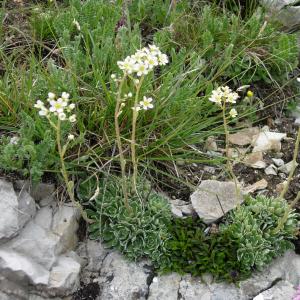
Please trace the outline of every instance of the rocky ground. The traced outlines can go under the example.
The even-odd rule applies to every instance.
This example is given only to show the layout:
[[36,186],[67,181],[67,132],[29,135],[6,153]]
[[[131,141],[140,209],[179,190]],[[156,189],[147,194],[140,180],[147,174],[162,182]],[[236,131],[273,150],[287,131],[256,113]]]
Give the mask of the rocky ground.
[[171,300],[175,299],[196,300],[241,300],[252,299],[261,293],[267,299],[280,300],[291,299],[300,281],[300,257],[292,251],[287,252],[284,256],[279,258],[270,266],[246,281],[241,282],[239,286],[214,282],[209,274],[199,278],[193,278],[188,275],[182,276],[177,274],[161,275],[156,274],[148,261],[143,261],[136,263],[127,261],[117,252],[107,249],[101,242],[89,240],[83,235],[79,242],[77,237],[78,221],[78,211],[68,204],[57,205],[57,201],[54,196],[54,186],[49,184],[42,184],[33,190],[24,182],[10,183],[4,180],[0,180],[1,209],[3,213],[0,222],[0,299],[9,300],[27,299],[31,300],[60,299],[72,299],[123,300],[132,299]]

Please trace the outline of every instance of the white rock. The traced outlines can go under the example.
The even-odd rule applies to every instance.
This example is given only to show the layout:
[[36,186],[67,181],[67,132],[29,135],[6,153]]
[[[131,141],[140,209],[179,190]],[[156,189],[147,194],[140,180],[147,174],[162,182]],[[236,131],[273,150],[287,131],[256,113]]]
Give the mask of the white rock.
[[[288,175],[292,169],[293,165],[293,161],[290,161],[290,162],[280,167],[279,170],[280,171]],[[296,161],[296,166],[297,168],[298,164]]]
[[[48,284],[49,278],[49,274],[48,270],[33,260],[10,249],[5,250],[0,250],[0,270],[3,275],[7,277],[14,277],[18,281],[29,282],[33,284]],[[39,249],[37,247],[36,251]]]
[[258,190],[262,190],[266,188],[267,188],[268,184],[268,183],[265,179],[261,179],[263,180],[258,181],[255,183],[251,185],[246,187],[247,188],[243,188],[243,193],[248,194],[248,193],[252,193]]
[[110,252],[109,249],[106,249],[104,244],[98,241],[92,240],[88,240],[87,243],[87,252],[88,264],[86,268],[88,270],[92,272],[99,272],[101,268],[103,260],[107,255]]
[[209,224],[217,220],[223,216],[223,215],[237,206],[238,202],[242,203],[243,199],[241,195],[237,196],[236,190],[235,183],[231,182],[222,182],[214,180],[203,180],[197,189],[191,196],[191,202],[193,207],[201,219],[207,224]]
[[18,204],[19,202],[18,209],[18,216],[19,228],[23,228],[23,227],[29,220],[33,218],[36,212],[36,206],[35,202],[31,196],[24,190],[19,194],[18,199]]
[[272,158],[272,160],[277,167],[280,167],[284,165],[285,163],[282,159]]
[[277,169],[275,165],[272,164],[268,166],[265,170],[265,174],[268,175],[277,175]]
[[218,149],[218,148],[215,138],[211,136],[212,137],[208,137],[205,144],[205,150],[210,151],[217,151]]
[[138,264],[133,262],[126,261],[121,255],[115,252],[111,252],[105,259],[102,266],[101,271],[99,282],[102,287],[101,290],[100,299],[111,300],[145,299],[148,292],[147,278],[148,276],[144,270],[141,265],[143,263]]
[[182,299],[197,300],[211,300],[211,294],[210,289],[207,285],[200,282],[198,278],[193,278],[189,275],[185,275],[180,284],[179,294],[181,295]]
[[3,247],[3,249],[12,250],[29,259],[49,270],[52,266],[56,259],[56,256],[61,253],[60,241],[60,237],[52,232],[41,227],[37,225],[34,221],[30,221],[21,232],[17,237],[6,243]]
[[158,277],[157,280],[153,280],[149,288],[149,295],[148,300],[172,300],[177,299],[179,287],[181,279],[180,275],[176,273],[172,273],[167,275],[161,276]]
[[252,142],[254,137],[259,134],[259,130],[258,127],[252,127],[250,128],[246,128],[236,133],[232,134],[229,135],[229,139],[230,143],[237,145],[242,146],[250,145]]
[[18,200],[12,185],[11,183],[1,180],[0,181],[0,209],[1,213],[0,222],[0,239],[6,240],[11,237],[17,234],[19,229],[18,214]]
[[266,167],[266,163],[263,159],[263,155],[261,151],[258,152],[252,153],[251,153],[245,156],[244,160],[243,161],[245,164],[257,169],[262,169]]
[[182,200],[176,199],[174,200],[169,200],[169,202],[171,206],[171,211],[175,217],[184,217],[189,215],[193,215],[194,211],[192,205],[188,202]]
[[292,299],[296,292],[292,284],[286,281],[280,281],[271,288],[261,293],[260,295],[262,295],[264,300],[270,299],[275,300]]
[[78,241],[76,232],[78,228],[78,220],[80,216],[78,209],[71,206],[64,205],[64,206],[59,207],[53,218],[53,222],[52,229],[53,233],[60,237],[60,246],[61,248],[60,253],[67,252],[65,251],[73,250]]
[[281,140],[287,137],[286,133],[280,133],[263,130],[264,131],[260,132],[256,139],[255,138],[252,144],[253,148],[254,147],[252,152],[254,153],[260,151],[264,152],[267,151],[274,151],[279,152],[281,148]]
[[81,264],[72,258],[65,256],[60,256],[53,267],[50,272],[50,276],[49,283],[47,287],[48,291],[57,295],[66,295],[71,293],[75,291],[79,286],[79,276],[81,268]]

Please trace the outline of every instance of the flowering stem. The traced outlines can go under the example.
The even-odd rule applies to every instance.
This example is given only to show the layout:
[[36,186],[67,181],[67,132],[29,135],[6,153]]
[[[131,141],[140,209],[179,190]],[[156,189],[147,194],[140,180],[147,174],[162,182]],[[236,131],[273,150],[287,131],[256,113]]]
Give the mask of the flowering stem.
[[132,126],[131,145],[131,154],[133,169],[133,175],[132,180],[134,190],[137,192],[137,168],[136,151],[136,147],[135,149],[136,143],[136,126],[138,114],[137,107],[139,97],[139,93],[144,79],[144,76],[142,76],[140,81],[136,87],[136,93],[134,103],[133,115],[132,120]]
[[56,139],[60,160],[61,168],[61,172],[64,180],[67,187],[67,191],[70,199],[72,201],[73,205],[79,209],[82,216],[84,220],[88,223],[92,223],[94,221],[90,219],[89,219],[86,213],[83,209],[80,203],[75,200],[74,193],[74,185],[73,181],[69,181],[68,174],[68,173],[65,166],[64,159],[65,149],[62,147],[61,142],[61,122],[59,118],[57,124],[58,125],[56,125],[51,122],[49,123],[55,128],[56,132]]
[[[222,107],[222,111],[223,121],[225,136],[225,151],[227,159],[226,166],[227,169],[230,175],[234,181],[235,185],[236,195],[237,195],[237,199],[239,199],[240,195],[240,189],[238,183],[238,181],[233,171],[233,168],[230,160],[229,153],[229,134],[227,122],[226,113],[226,101],[224,101]],[[240,206],[240,202],[238,201],[238,206]]]
[[127,182],[126,175],[126,162],[124,157],[121,139],[120,128],[119,121],[118,119],[120,114],[121,106],[121,102],[122,104],[121,98],[122,88],[127,77],[125,73],[120,83],[118,92],[117,97],[114,119],[115,127],[116,139],[119,152],[121,170],[122,180],[122,186],[124,197],[124,203],[128,211],[130,208],[128,200]]

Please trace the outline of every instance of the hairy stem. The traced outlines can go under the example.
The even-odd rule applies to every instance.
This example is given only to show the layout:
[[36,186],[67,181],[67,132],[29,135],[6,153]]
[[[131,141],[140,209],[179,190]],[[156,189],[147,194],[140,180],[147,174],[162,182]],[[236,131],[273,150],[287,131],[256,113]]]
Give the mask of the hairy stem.
[[67,191],[70,199],[74,206],[78,208],[80,211],[81,215],[83,218],[87,223],[91,223],[94,221],[90,219],[89,219],[86,213],[79,202],[75,200],[74,191],[74,182],[69,180],[68,173],[65,166],[64,157],[65,151],[62,146],[61,143],[61,122],[58,118],[58,122],[56,126],[54,127],[56,131],[56,138],[57,146],[59,154],[61,167],[61,170],[60,170],[67,188]]
[[115,126],[116,140],[118,148],[119,154],[121,171],[122,181],[122,186],[124,197],[124,203],[127,209],[130,210],[130,208],[128,198],[127,180],[126,177],[126,161],[124,157],[122,144],[121,137],[119,121],[119,117],[121,109],[122,97],[121,99],[122,89],[125,81],[127,77],[125,73],[119,85],[115,109],[114,120]]
[[[224,100],[222,107],[222,111],[223,121],[225,136],[225,148],[227,160],[226,164],[226,168],[228,171],[233,180],[234,180],[236,193],[237,199],[241,198],[240,197],[240,190],[239,186],[238,181],[233,171],[233,169],[229,155],[229,132],[227,123],[226,112],[226,101]],[[238,206],[240,206],[240,202],[238,200]]]
[[138,103],[139,95],[140,90],[143,82],[144,77],[142,77],[139,83],[136,88],[136,93],[134,103],[133,115],[132,120],[132,125],[131,144],[131,154],[133,169],[133,173],[132,180],[133,188],[136,192],[137,194],[137,168],[136,149],[136,126],[138,114],[138,112],[136,109]]

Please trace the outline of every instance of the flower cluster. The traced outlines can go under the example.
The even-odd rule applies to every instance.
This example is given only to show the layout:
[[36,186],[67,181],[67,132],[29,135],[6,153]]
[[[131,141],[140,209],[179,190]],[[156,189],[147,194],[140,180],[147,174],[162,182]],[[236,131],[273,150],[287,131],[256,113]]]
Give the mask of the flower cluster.
[[118,61],[117,63],[120,69],[124,72],[128,74],[135,74],[139,77],[146,75],[156,66],[166,65],[168,63],[168,59],[167,55],[162,53],[157,46],[153,45],[149,45],[149,46],[137,51],[136,53],[132,55],[127,57],[122,61]]
[[[221,106],[225,103],[236,103],[236,101],[239,97],[239,95],[235,92],[234,92],[227,86],[223,87],[220,87],[213,91],[211,96],[209,99],[209,101],[216,103],[217,105]],[[235,108],[231,109],[229,113],[232,118],[234,118],[237,116],[237,112]]]
[[69,99],[70,95],[68,93],[64,92],[62,93],[61,97],[60,97],[56,99],[56,95],[53,93],[49,92],[47,100],[50,106],[48,109],[41,100],[37,100],[36,104],[33,106],[38,109],[39,109],[39,115],[42,116],[51,117],[51,115],[55,115],[56,116],[62,121],[68,120],[73,123],[74,122],[76,122],[76,116],[75,114],[71,114],[72,110],[76,107],[74,103],[69,103]]
[[139,105],[135,106],[137,107],[132,107],[132,109],[136,111],[140,111],[141,109],[146,110],[151,109],[155,106],[152,103],[153,99],[151,97],[147,98],[148,97],[144,96],[142,101],[139,102]]
[[[300,286],[299,286],[296,293],[293,298],[293,300],[300,300]],[[300,80],[299,81],[300,83]]]

